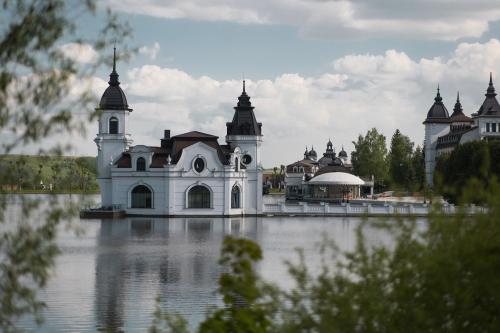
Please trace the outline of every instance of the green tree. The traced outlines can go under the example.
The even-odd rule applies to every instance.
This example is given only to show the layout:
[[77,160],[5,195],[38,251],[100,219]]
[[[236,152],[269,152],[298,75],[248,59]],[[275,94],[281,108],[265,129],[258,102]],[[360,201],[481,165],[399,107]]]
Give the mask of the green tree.
[[[200,326],[199,332],[271,332],[275,333],[324,332],[495,332],[500,331],[498,312],[500,300],[500,184],[494,175],[486,187],[478,187],[479,180],[471,179],[459,202],[469,202],[472,197],[483,197],[486,209],[471,216],[463,205],[456,215],[445,215],[436,209],[430,216],[424,229],[415,219],[399,218],[389,221],[365,222],[356,230],[356,243],[353,251],[341,252],[331,241],[325,240],[320,250],[322,264],[319,273],[312,273],[300,251],[298,264],[289,264],[289,271],[296,285],[289,289],[270,288],[257,277],[254,263],[262,258],[258,245],[248,240],[226,238],[221,262],[230,268],[221,277],[219,290],[224,298],[225,308],[213,312]],[[392,239],[391,243],[369,242],[365,235],[367,226],[385,231]],[[171,323],[179,324],[179,318],[168,317]]]
[[351,159],[354,171],[357,175],[364,176],[369,176],[374,175],[376,182],[386,181],[388,168],[386,159],[387,155],[386,139],[385,136],[379,133],[376,128],[373,128],[367,132],[365,136],[359,135],[357,142],[353,142],[355,149],[352,153]]
[[411,162],[411,172],[412,170],[411,177],[412,181],[411,182],[411,190],[422,190],[425,185],[425,162],[423,150],[418,145],[413,154]]
[[413,149],[414,144],[407,135],[402,135],[398,128],[391,139],[390,150],[388,155],[389,173],[391,181],[395,186],[409,189],[413,179],[412,161]]
[[[65,43],[75,45],[90,44],[97,52],[107,48],[115,41],[121,42],[129,33],[128,26],[121,24],[110,11],[97,35],[90,39],[82,38],[78,28],[79,18],[96,14],[96,1],[32,0],[3,0],[0,31],[0,132],[2,139],[0,143],[0,162],[16,148],[39,143],[43,139],[56,134],[71,133],[82,128],[82,123],[94,115],[90,112],[85,120],[74,116],[74,110],[92,110],[95,105],[95,99],[88,88],[82,94],[71,93],[72,82],[83,82],[102,62],[102,58],[92,65],[81,66],[66,54],[61,46]],[[58,251],[55,241],[59,221],[70,218],[77,211],[70,205],[62,208],[54,198],[47,199],[50,209],[41,210],[39,200],[21,197],[22,214],[10,223],[17,228],[3,228],[0,232],[0,331],[9,332],[17,330],[16,323],[18,318],[26,314],[33,314],[39,324],[42,319],[42,311],[45,305],[37,299],[37,290],[45,286]],[[0,194],[0,222],[5,222],[5,208],[11,197]],[[60,153],[66,145],[44,147],[45,152]]]
[[[500,177],[500,142],[494,140],[489,142],[485,141],[475,141],[459,145],[449,154],[444,154],[439,157],[436,164],[435,175],[435,187],[444,197],[452,202],[456,203],[462,194],[463,189],[466,188],[466,185],[473,177],[479,182],[481,187],[487,186],[493,176]],[[483,198],[477,196],[470,200],[474,203],[482,203]]]
[[[225,268],[226,272],[220,275],[218,292],[223,296],[224,307],[211,312],[199,327],[199,333],[224,333],[228,332],[241,333],[258,333],[273,332],[272,324],[276,306],[274,288],[262,282],[255,270],[255,266],[262,258],[262,253],[260,247],[252,241],[247,239],[237,239],[229,236],[224,239],[219,263]],[[153,322],[148,332],[188,332],[186,321],[180,316],[168,314],[161,310],[160,303],[161,299],[158,298]]]
[[272,323],[271,318],[274,311],[273,303],[265,298],[267,289],[262,283],[255,271],[255,264],[262,259],[262,253],[260,247],[255,243],[246,239],[235,239],[227,236],[224,240],[220,262],[229,271],[222,274],[219,281],[219,291],[223,297],[224,308],[213,312],[200,326],[199,331],[203,333],[222,333],[226,332],[257,333],[269,332]]

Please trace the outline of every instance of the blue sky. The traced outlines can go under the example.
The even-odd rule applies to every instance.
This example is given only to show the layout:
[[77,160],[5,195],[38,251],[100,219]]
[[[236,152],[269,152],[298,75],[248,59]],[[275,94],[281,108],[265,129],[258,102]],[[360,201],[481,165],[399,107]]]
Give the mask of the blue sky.
[[[104,7],[109,6],[134,28],[132,45],[141,49],[128,63],[120,62],[118,68],[122,85],[134,110],[130,118],[130,131],[137,144],[157,145],[163,129],[171,129],[174,135],[189,130],[200,130],[225,137],[225,122],[232,118],[232,109],[241,90],[241,77],[245,76],[258,121],[263,121],[264,146],[263,151],[263,166],[289,163],[300,158],[306,145],[313,146],[321,155],[330,137],[338,151],[343,144],[350,154],[352,141],[372,127],[377,127],[389,140],[397,127],[417,144],[422,144],[424,129],[422,122],[433,101],[437,84],[441,85],[444,101],[451,114],[459,89],[465,114],[476,112],[483,99],[490,70],[496,78],[500,70],[500,1],[482,0],[391,0],[369,1],[325,0],[253,1],[231,0],[155,1],[109,0],[101,3],[101,10],[95,18],[82,20],[83,31],[90,34],[94,32],[91,27],[99,25]],[[76,145],[75,153],[96,154],[92,139],[96,127],[91,123],[87,136]],[[94,90],[98,98],[105,88],[109,69],[102,68],[95,79]],[[76,58],[85,56],[85,52],[78,52]]]

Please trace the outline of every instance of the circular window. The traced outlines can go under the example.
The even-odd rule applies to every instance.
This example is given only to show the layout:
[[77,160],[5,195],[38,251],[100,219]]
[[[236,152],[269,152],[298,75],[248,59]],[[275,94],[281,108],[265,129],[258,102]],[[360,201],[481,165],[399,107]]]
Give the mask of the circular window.
[[252,157],[249,155],[247,154],[243,156],[242,160],[245,165],[246,163],[246,165],[251,163],[252,161]]
[[205,167],[205,161],[201,158],[196,158],[196,160],[194,162],[194,167],[195,171],[199,173],[203,171]]

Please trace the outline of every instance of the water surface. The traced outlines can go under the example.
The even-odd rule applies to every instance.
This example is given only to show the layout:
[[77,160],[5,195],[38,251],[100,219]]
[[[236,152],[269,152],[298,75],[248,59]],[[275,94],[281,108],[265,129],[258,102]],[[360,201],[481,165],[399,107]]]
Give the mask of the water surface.
[[[297,259],[296,248],[303,248],[308,263],[313,267],[318,264],[318,243],[326,236],[334,239],[341,249],[352,249],[355,241],[354,229],[361,223],[361,219],[330,217],[321,218],[279,217],[249,218],[128,218],[120,220],[77,220],[77,224],[83,228],[85,234],[77,236],[73,231],[62,228],[58,240],[62,253],[58,258],[54,274],[40,296],[49,306],[45,313],[46,321],[42,327],[36,328],[31,320],[24,318],[21,323],[24,328],[44,332],[95,332],[107,329],[130,332],[145,331],[151,322],[156,296],[160,295],[163,307],[173,313],[179,313],[186,317],[193,328],[201,321],[209,307],[222,304],[217,291],[217,281],[221,271],[218,261],[222,239],[229,234],[254,240],[263,248],[264,259],[258,266],[259,273],[266,279],[289,288],[292,284],[283,261]],[[368,230],[367,235],[372,241],[385,241],[381,231]],[[60,200],[70,200],[69,196],[61,196]],[[9,215],[16,214],[11,208]]]

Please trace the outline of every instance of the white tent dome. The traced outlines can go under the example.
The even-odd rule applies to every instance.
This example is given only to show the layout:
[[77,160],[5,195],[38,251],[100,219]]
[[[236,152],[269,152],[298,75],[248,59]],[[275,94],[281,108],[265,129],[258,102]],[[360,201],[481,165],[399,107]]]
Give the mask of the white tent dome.
[[340,172],[330,172],[328,173],[321,174],[313,178],[308,182],[311,184],[338,185],[363,185],[366,183],[362,179],[354,175],[348,173]]

